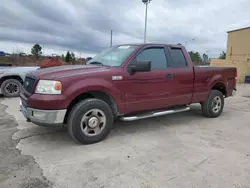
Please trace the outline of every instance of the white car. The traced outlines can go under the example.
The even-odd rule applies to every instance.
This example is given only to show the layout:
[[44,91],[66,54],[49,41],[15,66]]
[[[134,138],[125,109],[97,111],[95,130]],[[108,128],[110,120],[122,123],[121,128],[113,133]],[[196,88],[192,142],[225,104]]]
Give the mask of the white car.
[[34,71],[40,68],[41,67],[0,67],[0,93],[1,93],[6,97],[17,97],[19,96],[22,85],[24,82],[26,74],[31,71]]

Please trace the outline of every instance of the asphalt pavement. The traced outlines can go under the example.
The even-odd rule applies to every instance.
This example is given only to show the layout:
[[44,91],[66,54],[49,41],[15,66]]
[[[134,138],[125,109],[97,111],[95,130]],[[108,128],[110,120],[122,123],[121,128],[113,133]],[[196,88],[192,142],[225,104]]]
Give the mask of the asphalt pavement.
[[[17,126],[19,125],[12,115],[6,112],[7,106],[1,104],[0,107],[0,187],[3,188],[44,188],[51,187],[51,184],[43,175],[42,169],[39,166],[34,160],[33,156],[21,154],[21,152],[16,146],[22,138],[13,140],[12,137],[18,130]],[[3,100],[3,96],[0,95],[0,102],[4,101]]]
[[202,117],[200,110],[200,105],[192,105],[191,111],[133,122],[117,122],[107,139],[99,143],[91,145],[80,145],[71,140],[65,129],[51,129],[37,126],[31,123],[26,122],[19,110],[19,98],[5,99],[1,97],[0,114],[0,184],[0,188],[19,187],[32,187],[41,188],[45,187],[66,188],[102,188],[106,187],[123,188],[162,188],[169,187],[173,188],[186,187],[208,188],[250,187],[250,85],[239,85],[237,96],[226,99],[224,111],[220,117],[213,119]]

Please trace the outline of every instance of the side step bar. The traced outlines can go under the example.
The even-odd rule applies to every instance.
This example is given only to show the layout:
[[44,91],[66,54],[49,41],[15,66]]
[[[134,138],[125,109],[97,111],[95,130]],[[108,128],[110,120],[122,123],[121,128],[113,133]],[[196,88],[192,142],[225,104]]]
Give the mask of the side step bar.
[[159,111],[147,113],[135,115],[133,116],[122,116],[120,119],[123,121],[134,121],[136,120],[149,118],[154,117],[166,115],[171,114],[182,112],[189,111],[190,109],[190,107],[186,107],[182,108],[174,109],[169,110]]

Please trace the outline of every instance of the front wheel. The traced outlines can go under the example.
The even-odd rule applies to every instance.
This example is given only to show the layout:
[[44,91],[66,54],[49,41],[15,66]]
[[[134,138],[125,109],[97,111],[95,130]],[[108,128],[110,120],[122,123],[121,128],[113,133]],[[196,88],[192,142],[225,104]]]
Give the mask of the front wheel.
[[14,79],[8,79],[4,81],[1,85],[1,90],[2,94],[6,97],[18,97],[20,93],[22,86],[22,85],[18,80]]
[[224,106],[224,99],[223,95],[220,91],[216,90],[211,90],[211,91],[207,99],[202,104],[201,102],[202,110],[203,114],[208,117],[214,118],[220,116],[221,112],[222,113]]
[[101,100],[97,99],[87,99],[78,103],[70,112],[67,124],[68,124],[68,130],[69,134],[74,140],[84,144],[90,144],[94,143],[99,142],[105,139],[107,135],[108,135],[113,124],[113,114],[110,106],[105,102]]

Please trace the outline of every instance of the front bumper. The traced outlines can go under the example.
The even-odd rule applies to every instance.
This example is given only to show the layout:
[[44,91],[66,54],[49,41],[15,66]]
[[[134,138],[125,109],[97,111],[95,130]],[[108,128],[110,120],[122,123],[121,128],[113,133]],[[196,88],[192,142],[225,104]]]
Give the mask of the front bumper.
[[20,110],[27,119],[35,124],[42,126],[51,127],[63,126],[64,118],[66,113],[66,109],[60,110],[44,110],[31,108],[26,106],[20,101]]

